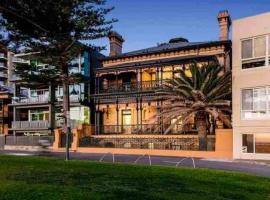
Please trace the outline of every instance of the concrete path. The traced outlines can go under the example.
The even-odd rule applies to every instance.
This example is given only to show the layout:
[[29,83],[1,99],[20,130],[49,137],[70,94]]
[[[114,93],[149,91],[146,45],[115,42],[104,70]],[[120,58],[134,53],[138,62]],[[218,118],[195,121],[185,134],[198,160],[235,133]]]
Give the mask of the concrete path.
[[[204,159],[193,158],[183,157],[164,157],[160,156],[138,155],[132,155],[112,154],[108,153],[108,154],[81,153],[80,153],[71,152],[70,155],[71,159],[80,160],[89,160],[103,162],[126,163],[134,164],[149,165],[171,166],[180,167],[202,168],[215,169],[221,170],[242,172],[266,177],[270,177],[270,165],[268,164],[251,163],[240,161],[232,161]],[[0,151],[0,154],[5,154],[23,156],[42,156],[55,157],[64,159],[65,154],[62,152],[40,152],[4,151]]]

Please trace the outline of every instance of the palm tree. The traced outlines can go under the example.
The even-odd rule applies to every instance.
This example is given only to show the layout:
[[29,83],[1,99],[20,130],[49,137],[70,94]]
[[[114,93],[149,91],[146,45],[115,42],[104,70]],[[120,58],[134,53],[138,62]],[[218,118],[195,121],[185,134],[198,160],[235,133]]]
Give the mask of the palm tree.
[[231,72],[224,72],[224,68],[216,63],[200,66],[195,62],[189,66],[191,75],[188,75],[185,70],[182,69],[177,71],[179,76],[165,82],[161,90],[157,91],[165,100],[164,105],[160,108],[162,109],[158,116],[163,118],[163,124],[171,123],[171,118],[176,120],[166,129],[165,134],[166,134],[177,124],[181,122],[184,125],[191,121],[189,120],[194,120],[198,132],[199,142],[199,150],[207,150],[207,135],[210,125],[209,119],[220,120],[223,124],[229,128],[231,127],[231,122],[230,118],[231,110]]

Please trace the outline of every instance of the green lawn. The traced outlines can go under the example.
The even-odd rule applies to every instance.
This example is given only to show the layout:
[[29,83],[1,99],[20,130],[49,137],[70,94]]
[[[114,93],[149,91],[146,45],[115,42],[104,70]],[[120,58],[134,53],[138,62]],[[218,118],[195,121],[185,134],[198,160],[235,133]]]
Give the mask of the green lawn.
[[67,162],[57,159],[49,158],[0,156],[0,200],[40,200],[61,200],[74,199],[78,200],[93,199],[104,199],[108,200],[115,199],[170,199],[199,200],[208,199],[213,200],[232,199],[243,200],[248,199],[257,200],[270,199],[270,179],[257,177],[244,174],[202,169],[194,169],[167,167],[150,166],[143,166],[120,164],[112,164],[82,161],[73,161]]

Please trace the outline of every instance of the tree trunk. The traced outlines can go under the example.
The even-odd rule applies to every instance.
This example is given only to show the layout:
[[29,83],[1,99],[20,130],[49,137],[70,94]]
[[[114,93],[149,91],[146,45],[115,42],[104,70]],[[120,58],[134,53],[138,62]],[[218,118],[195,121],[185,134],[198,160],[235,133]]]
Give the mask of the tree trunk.
[[71,131],[70,124],[70,109],[69,92],[69,85],[67,81],[68,79],[68,73],[69,72],[65,73],[65,77],[63,81],[63,105],[64,123],[64,132],[66,135],[66,160],[69,160],[70,158],[69,154],[70,136]]
[[206,122],[207,118],[206,113],[202,112],[200,112],[196,114],[195,119],[196,127],[198,132],[199,144],[199,150],[207,150],[207,124]]

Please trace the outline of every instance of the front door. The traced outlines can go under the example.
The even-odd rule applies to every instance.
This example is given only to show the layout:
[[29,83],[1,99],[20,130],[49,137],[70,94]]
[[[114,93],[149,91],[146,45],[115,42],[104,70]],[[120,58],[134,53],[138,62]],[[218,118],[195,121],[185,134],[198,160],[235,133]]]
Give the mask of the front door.
[[130,134],[131,132],[131,110],[129,109],[125,110],[122,110],[122,129],[123,133]]

